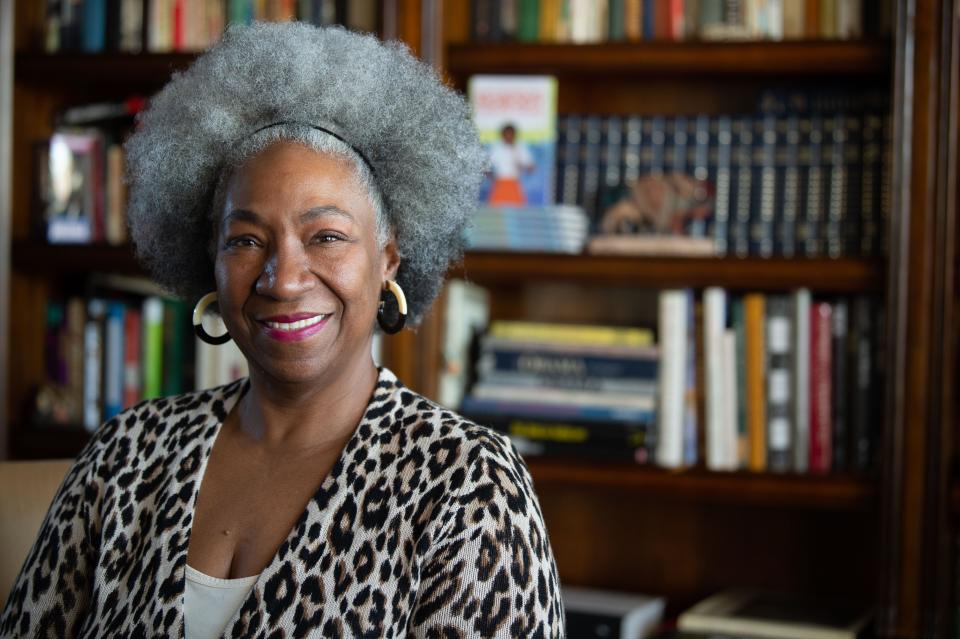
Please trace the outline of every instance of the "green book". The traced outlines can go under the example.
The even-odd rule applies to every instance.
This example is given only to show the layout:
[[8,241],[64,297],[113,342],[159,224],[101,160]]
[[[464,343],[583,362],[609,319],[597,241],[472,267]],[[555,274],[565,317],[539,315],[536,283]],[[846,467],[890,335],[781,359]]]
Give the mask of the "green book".
[[626,37],[625,8],[625,0],[609,0],[608,9],[608,39],[611,41],[624,41]]
[[539,35],[539,0],[520,0],[519,5],[519,15],[517,35],[518,40],[522,42],[534,42],[538,41]]
[[746,342],[744,308],[742,298],[734,298],[731,302],[731,323],[735,332],[736,346],[736,377],[739,382],[737,386],[737,412],[736,419],[738,448],[737,453],[738,467],[746,468],[749,457],[749,435],[747,426],[746,365]]
[[143,353],[142,365],[143,393],[143,399],[151,399],[161,396],[163,388],[162,366],[164,341],[163,327],[164,311],[163,302],[160,297],[152,296],[144,300],[142,309]]
[[186,338],[185,331],[187,309],[183,301],[171,299],[163,299],[163,348],[162,369],[163,375],[162,392],[163,396],[177,395],[184,391],[185,342]]

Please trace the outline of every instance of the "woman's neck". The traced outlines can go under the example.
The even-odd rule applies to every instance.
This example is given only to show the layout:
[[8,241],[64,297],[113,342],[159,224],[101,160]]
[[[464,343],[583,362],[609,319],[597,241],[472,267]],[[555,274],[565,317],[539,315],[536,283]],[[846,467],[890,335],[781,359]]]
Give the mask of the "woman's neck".
[[371,357],[366,357],[339,371],[328,380],[289,384],[281,383],[256,370],[250,370],[250,387],[231,416],[237,420],[236,425],[242,435],[269,450],[291,450],[306,451],[341,445],[348,439],[362,418],[376,385],[378,373]]

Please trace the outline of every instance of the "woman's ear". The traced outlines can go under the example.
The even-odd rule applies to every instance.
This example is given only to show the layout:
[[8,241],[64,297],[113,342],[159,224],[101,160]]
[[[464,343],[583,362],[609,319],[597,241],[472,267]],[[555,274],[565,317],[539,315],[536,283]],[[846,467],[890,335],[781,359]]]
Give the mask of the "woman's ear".
[[384,271],[383,272],[383,279],[395,280],[400,265],[401,259],[398,248],[395,235],[391,232],[389,237],[382,250]]

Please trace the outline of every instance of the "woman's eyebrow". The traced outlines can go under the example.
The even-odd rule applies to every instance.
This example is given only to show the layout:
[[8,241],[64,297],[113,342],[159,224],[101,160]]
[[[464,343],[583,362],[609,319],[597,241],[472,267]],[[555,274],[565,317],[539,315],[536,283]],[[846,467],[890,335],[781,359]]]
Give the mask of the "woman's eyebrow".
[[354,221],[354,216],[348,212],[334,205],[324,205],[311,208],[301,213],[300,218],[301,223],[306,223],[318,218],[331,215],[345,218],[350,221]]
[[260,226],[264,226],[264,221],[258,214],[252,211],[244,209],[235,209],[223,217],[221,225],[225,227],[228,223],[235,222],[246,222]]

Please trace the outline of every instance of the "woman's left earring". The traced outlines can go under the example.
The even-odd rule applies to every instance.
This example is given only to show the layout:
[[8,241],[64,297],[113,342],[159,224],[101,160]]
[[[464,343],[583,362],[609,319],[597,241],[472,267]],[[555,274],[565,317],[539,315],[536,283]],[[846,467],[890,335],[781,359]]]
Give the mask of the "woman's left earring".
[[[383,331],[388,334],[396,334],[404,327],[407,315],[407,302],[404,294],[400,286],[394,280],[385,280],[385,288],[381,292],[381,297],[379,303],[377,319],[380,326]],[[388,323],[385,312],[388,293],[394,297],[397,313],[397,317],[392,323]]]
[[204,314],[208,306],[217,301],[217,293],[214,291],[203,296],[197,303],[194,309],[192,319],[194,327],[195,333],[197,337],[206,343],[213,345],[223,345],[232,338],[228,332],[218,336],[212,336],[207,333],[203,327],[202,320]]

